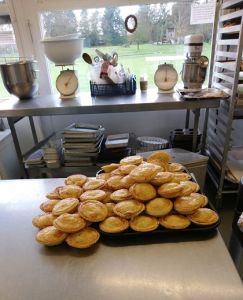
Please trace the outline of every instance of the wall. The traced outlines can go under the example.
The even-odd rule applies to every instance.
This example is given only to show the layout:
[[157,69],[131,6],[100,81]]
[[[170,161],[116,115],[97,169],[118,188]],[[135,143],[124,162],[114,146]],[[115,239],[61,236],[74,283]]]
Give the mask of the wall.
[[[126,132],[134,132],[138,136],[156,136],[168,139],[171,130],[178,128],[184,128],[186,112],[185,110],[179,111],[167,111],[145,112],[118,113],[106,114],[79,115],[63,116],[41,117],[43,131],[46,135],[50,133],[53,128],[56,131],[60,130],[74,122],[76,123],[81,122],[103,125],[106,129],[107,134],[112,134]],[[202,123],[204,116],[202,112],[200,120],[200,126],[202,129]],[[193,127],[193,118],[191,113],[191,127]]]

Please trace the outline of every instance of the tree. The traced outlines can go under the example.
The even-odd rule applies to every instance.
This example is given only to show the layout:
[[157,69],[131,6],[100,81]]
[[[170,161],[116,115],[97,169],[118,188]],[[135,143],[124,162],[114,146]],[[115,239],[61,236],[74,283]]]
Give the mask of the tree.
[[133,41],[136,41],[137,43],[160,42],[162,42],[164,36],[166,31],[167,24],[169,19],[169,15],[166,4],[158,4],[154,5],[144,5],[140,6],[137,15],[138,23],[138,27],[133,36]]
[[61,10],[59,11],[51,11],[45,12],[42,14],[43,18],[43,25],[45,33],[45,35],[49,37],[60,36],[64,35],[78,32],[78,23],[75,15],[72,10]]
[[149,6],[147,5],[141,5],[136,16],[138,21],[138,25],[136,30],[132,35],[132,36],[131,40],[135,41],[138,43],[146,43],[150,41],[151,39],[151,26],[149,16]]
[[127,40],[127,36],[124,25],[124,21],[120,15],[120,9],[116,7],[110,7],[105,9],[104,14],[102,20],[102,24],[103,36],[107,43],[110,44],[117,45],[125,43]]
[[79,30],[83,37],[85,37],[85,38],[89,36],[90,32],[89,24],[89,20],[87,10],[81,10],[80,15]]
[[173,23],[175,28],[176,38],[178,42],[183,42],[184,38],[184,36],[190,34],[190,14],[191,4],[190,2],[186,3],[183,0],[183,3],[178,3],[180,2],[175,3],[172,8],[172,17]]
[[95,10],[92,14],[89,21],[89,26],[90,24],[89,31],[90,45],[93,46],[94,46],[98,45],[99,41],[100,33],[100,18],[99,11],[97,10]]

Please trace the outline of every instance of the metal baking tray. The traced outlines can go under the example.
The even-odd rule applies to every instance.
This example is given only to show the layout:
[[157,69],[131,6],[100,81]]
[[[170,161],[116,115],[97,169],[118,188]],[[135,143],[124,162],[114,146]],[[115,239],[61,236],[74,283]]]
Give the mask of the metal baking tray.
[[[197,225],[191,223],[189,227],[182,229],[177,230],[175,229],[169,229],[165,228],[160,225],[157,229],[147,232],[139,232],[135,231],[130,228],[120,233],[108,233],[101,231],[103,230],[98,229],[102,237],[110,239],[125,240],[130,239],[132,243],[132,238],[144,239],[144,238],[148,240],[153,237],[169,237],[173,236],[173,237],[177,236],[178,237],[183,236],[181,237],[189,236],[193,239],[201,239],[209,237],[216,232],[216,230],[219,225],[221,220],[219,215],[219,220],[215,223],[211,225],[203,226]],[[185,172],[191,175],[192,181],[197,182],[194,174],[189,172],[185,168]],[[213,205],[209,202],[205,207],[216,211]],[[96,173],[104,172],[101,170]],[[198,193],[201,193],[199,189]]]
[[181,89],[177,89],[176,91],[180,96],[181,99],[186,100],[196,100],[215,99],[226,99],[230,96],[223,91],[215,88],[204,88],[206,89],[197,90]]
[[[175,230],[173,229],[167,229],[159,225],[159,227],[153,231],[147,232],[138,232],[131,229],[130,228],[123,232],[119,233],[107,233],[100,230],[99,231],[101,235],[102,236],[106,238],[115,238],[124,239],[136,237],[141,238],[156,237],[161,237],[180,236],[184,236],[189,235],[197,239],[204,238],[209,235],[215,232],[220,223],[220,218],[219,216],[219,221],[214,224],[206,226],[201,226],[193,224],[192,224],[188,227],[184,229]],[[206,207],[211,209],[215,211],[214,206],[213,208],[212,204],[208,203]]]

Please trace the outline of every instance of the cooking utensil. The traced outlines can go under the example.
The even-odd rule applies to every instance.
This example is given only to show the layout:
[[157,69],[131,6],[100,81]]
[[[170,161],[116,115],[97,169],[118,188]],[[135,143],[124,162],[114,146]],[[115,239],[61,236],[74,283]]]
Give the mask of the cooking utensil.
[[83,53],[82,56],[83,60],[87,63],[91,65],[93,65],[92,59],[90,55],[87,53]]
[[118,62],[118,53],[117,52],[113,52],[112,55],[112,59],[110,60],[110,64],[114,66],[114,67],[117,66]]
[[0,65],[0,68],[3,81],[5,87],[10,94],[13,94],[21,99],[31,98],[35,96],[37,93],[39,85],[38,84],[38,78],[37,61],[31,60],[20,60],[20,61],[5,63]]

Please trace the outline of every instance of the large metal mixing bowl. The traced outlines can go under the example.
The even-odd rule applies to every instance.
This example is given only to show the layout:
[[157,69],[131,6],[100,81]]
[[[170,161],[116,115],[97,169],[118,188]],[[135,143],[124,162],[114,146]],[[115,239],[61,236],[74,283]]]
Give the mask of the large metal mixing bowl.
[[39,85],[38,84],[38,79],[37,62],[33,60],[24,60],[22,61],[13,62],[2,64],[1,63],[0,68],[3,81],[5,87],[10,94],[13,94],[21,99],[33,98],[37,93]]

